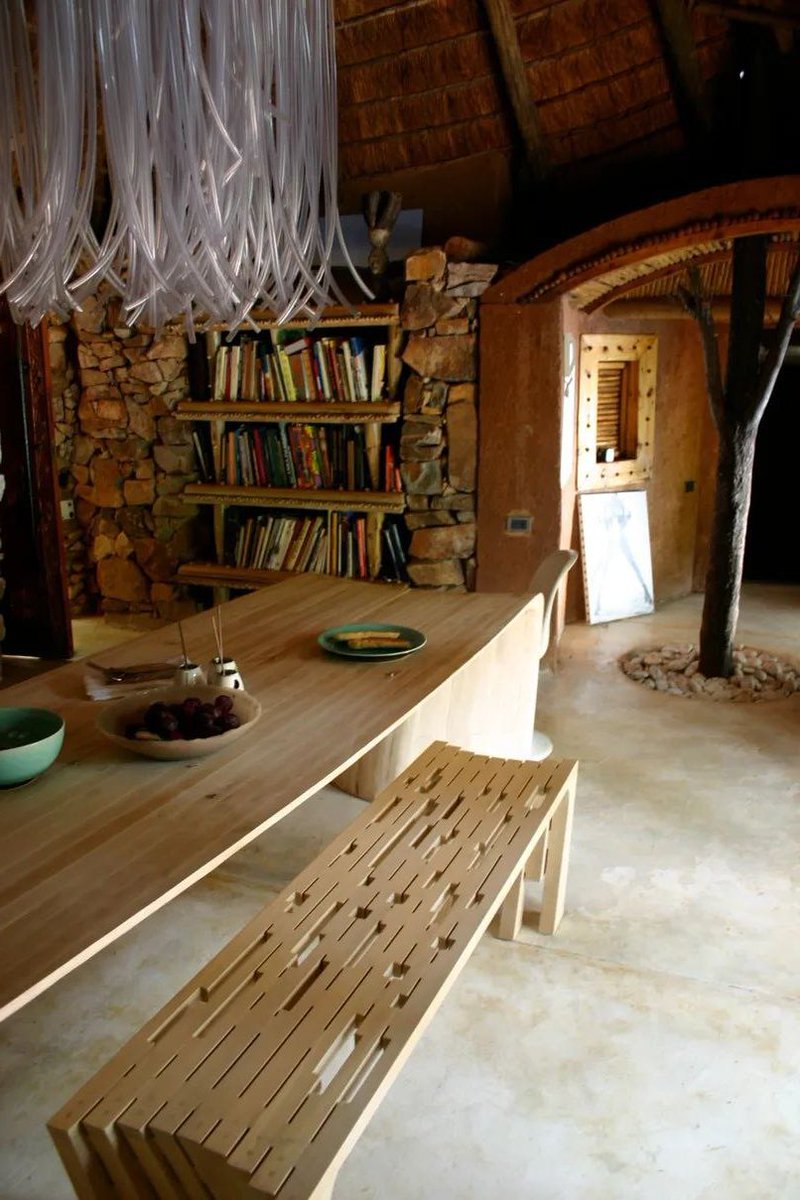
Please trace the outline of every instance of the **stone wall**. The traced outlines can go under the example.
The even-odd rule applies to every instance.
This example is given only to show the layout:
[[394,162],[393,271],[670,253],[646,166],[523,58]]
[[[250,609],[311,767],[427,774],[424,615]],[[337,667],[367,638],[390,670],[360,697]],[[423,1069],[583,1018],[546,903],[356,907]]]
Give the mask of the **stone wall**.
[[421,586],[473,589],[475,574],[477,455],[478,444],[477,363],[477,298],[489,286],[498,266],[470,260],[478,246],[464,239],[452,239],[445,247],[417,251],[406,260],[406,290],[401,310],[401,325],[408,335],[402,357],[409,371],[404,390],[400,451],[401,472],[408,501],[406,524],[411,533],[408,570],[412,583]]
[[171,581],[177,564],[203,552],[207,522],[198,520],[199,510],[179,499],[184,485],[196,477],[190,427],[172,416],[177,401],[188,397],[186,338],[173,330],[157,338],[150,332],[126,328],[119,320],[118,302],[103,295],[87,300],[68,325],[50,324],[50,350],[57,458],[64,497],[74,499],[75,519],[65,523],[70,598],[75,612],[136,612],[174,619],[195,607]]
[[[63,497],[74,501],[75,517],[64,521],[69,591],[73,612],[135,612],[172,619],[195,607],[172,582],[177,564],[195,557],[212,557],[210,513],[184,503],[179,496],[186,482],[196,478],[190,426],[172,416],[176,402],[189,396],[186,338],[173,329],[161,337],[120,325],[118,301],[102,295],[89,299],[67,324],[51,321],[49,335],[57,462]],[[405,519],[410,536],[408,572],[415,586],[473,588],[475,572],[477,441],[477,301],[498,270],[494,265],[472,261],[478,244],[453,238],[445,247],[419,251],[408,258],[401,322],[406,337],[402,358],[407,367],[400,442],[401,473],[409,504]]]

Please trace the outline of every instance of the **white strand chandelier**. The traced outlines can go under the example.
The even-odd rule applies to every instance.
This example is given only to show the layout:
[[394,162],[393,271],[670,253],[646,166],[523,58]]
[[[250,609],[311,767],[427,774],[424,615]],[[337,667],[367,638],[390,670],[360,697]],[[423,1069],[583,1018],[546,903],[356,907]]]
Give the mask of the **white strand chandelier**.
[[[332,0],[35,0],[35,57],[32,51],[25,0],[0,2],[0,275],[15,321],[38,323],[49,310],[65,316],[104,282],[122,297],[125,321],[158,327],[182,317],[192,338],[198,323],[220,322],[234,329],[247,322],[254,306],[269,308],[280,322],[302,314],[311,318],[334,299],[345,302],[332,276],[331,259],[337,247],[363,290],[344,243],[337,208],[337,108]],[[91,225],[99,125],[104,139],[112,202],[105,229],[97,236]]]

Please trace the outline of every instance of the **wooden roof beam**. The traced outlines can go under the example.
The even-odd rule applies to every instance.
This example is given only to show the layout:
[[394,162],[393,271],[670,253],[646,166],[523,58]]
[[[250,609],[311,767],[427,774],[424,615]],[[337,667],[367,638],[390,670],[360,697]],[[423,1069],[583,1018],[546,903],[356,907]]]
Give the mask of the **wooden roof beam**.
[[779,12],[769,9],[751,7],[743,8],[735,3],[700,0],[695,6],[699,11],[733,21],[763,25],[772,28],[780,51],[788,54],[792,49],[796,33],[800,26],[800,15],[793,15],[787,12]]
[[534,98],[531,92],[526,69],[509,0],[483,0],[499,60],[507,96],[513,112],[517,129],[524,148],[528,168],[533,181],[541,183],[549,174],[549,160],[545,147]]
[[712,118],[700,70],[696,45],[689,12],[683,0],[649,0],[661,42],[663,55],[673,99],[688,147],[697,154],[706,148],[712,127]]
[[[602,315],[609,319],[633,319],[649,321],[658,320],[686,320],[690,319],[685,309],[677,296],[660,297],[622,298],[609,302],[602,310]],[[720,296],[709,299],[714,319],[724,324],[730,322],[730,296]],[[768,297],[765,302],[764,315],[764,325],[776,325],[781,313],[781,299],[776,297]]]

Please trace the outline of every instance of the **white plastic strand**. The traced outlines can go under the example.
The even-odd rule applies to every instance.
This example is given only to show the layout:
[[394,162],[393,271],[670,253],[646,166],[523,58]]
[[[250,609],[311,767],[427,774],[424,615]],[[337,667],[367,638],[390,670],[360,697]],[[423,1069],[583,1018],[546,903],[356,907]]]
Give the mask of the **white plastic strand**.
[[36,0],[38,62],[35,76],[23,0],[9,0],[0,7],[0,252],[3,283],[15,320],[38,322],[49,309],[65,314],[75,305],[70,285],[81,257],[91,253],[90,216],[94,183],[96,144],[93,44],[90,14],[85,0]]
[[[37,320],[50,308],[67,311],[104,281],[122,296],[125,320],[157,327],[182,316],[191,335],[197,322],[220,322],[236,329],[257,305],[272,309],[283,322],[301,313],[311,318],[333,299],[344,301],[332,274],[331,257],[337,244],[364,292],[344,244],[337,207],[337,118],[333,15],[329,0],[37,0],[39,71],[36,87],[22,0],[10,0],[0,17],[0,268],[15,317]],[[99,244],[90,227],[96,133],[94,62],[96,58],[112,202],[107,226]]]

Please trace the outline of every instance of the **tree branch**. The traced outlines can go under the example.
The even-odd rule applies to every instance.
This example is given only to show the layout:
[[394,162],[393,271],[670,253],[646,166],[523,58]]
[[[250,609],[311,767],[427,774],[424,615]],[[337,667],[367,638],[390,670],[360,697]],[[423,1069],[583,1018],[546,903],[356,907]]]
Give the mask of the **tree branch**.
[[783,300],[774,338],[760,371],[758,386],[758,401],[753,412],[753,420],[759,422],[769,400],[782,365],[797,321],[800,316],[800,250],[798,254],[786,293]]
[[730,323],[726,379],[726,407],[731,418],[740,423],[752,422],[760,399],[759,379],[761,350],[764,339],[764,320],[767,286],[767,251],[768,239],[763,233],[736,238],[733,243]]
[[723,385],[718,340],[711,304],[703,293],[702,280],[698,266],[689,266],[688,271],[690,287],[679,286],[678,294],[683,305],[689,315],[697,322],[700,332],[710,404],[716,427],[720,430],[724,417],[724,405],[725,393]]

